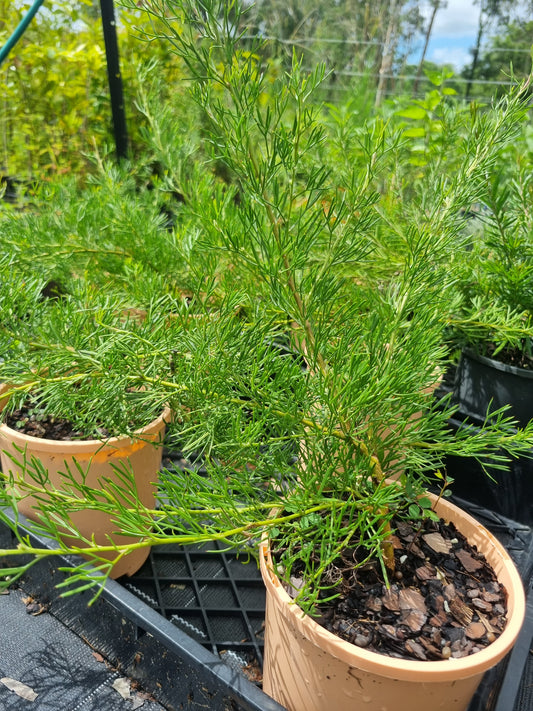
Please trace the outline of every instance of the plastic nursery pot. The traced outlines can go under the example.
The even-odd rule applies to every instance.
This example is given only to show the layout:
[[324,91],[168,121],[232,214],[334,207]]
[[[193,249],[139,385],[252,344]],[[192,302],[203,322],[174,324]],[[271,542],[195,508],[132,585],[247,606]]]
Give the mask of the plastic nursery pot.
[[[447,472],[453,479],[453,495],[482,507],[533,528],[533,459],[525,457],[518,457],[511,460],[507,471],[495,469],[487,462],[482,463],[471,457],[446,456],[445,467]],[[479,430],[483,423],[470,417],[465,422],[455,417],[448,420],[448,426],[454,434],[466,426],[472,432]]]
[[[12,472],[15,484],[19,481],[23,490],[22,482],[35,483],[29,473],[21,469],[15,462],[30,461],[34,456],[48,472],[51,487],[58,489],[65,488],[65,471],[78,478],[80,468],[86,475],[84,484],[93,489],[100,489],[107,485],[103,481],[121,484],[119,472],[133,472],[134,479],[128,492],[148,508],[154,509],[158,474],[162,458],[162,443],[166,424],[170,421],[170,410],[166,409],[163,413],[145,427],[136,431],[135,437],[114,437],[107,440],[61,441],[38,438],[16,431],[4,424],[0,425],[0,458],[3,472]],[[74,512],[69,517],[81,535],[90,539],[93,535],[96,544],[107,545],[111,540],[118,545],[135,542],[136,538],[118,534],[111,515],[88,509]],[[150,553],[147,547],[132,552],[116,563],[111,574],[112,578],[133,574],[141,567]],[[35,497],[26,495],[17,504],[18,510],[29,519],[38,520],[39,503]],[[8,388],[4,385],[0,387],[0,409],[6,404],[1,395]],[[112,559],[117,555],[111,552],[108,559]],[[76,546],[76,541],[69,538],[69,542]]]
[[463,350],[456,374],[454,389],[454,398],[461,412],[481,420],[485,420],[488,410],[493,411],[506,405],[510,405],[509,413],[519,422],[521,426],[525,426],[533,417],[533,371],[505,364],[487,357],[478,355],[470,350]]
[[373,711],[465,711],[485,672],[497,664],[513,646],[522,625],[525,613],[525,597],[520,576],[506,550],[480,523],[450,502],[441,500],[436,507],[437,514],[455,525],[485,556],[508,593],[508,619],[506,627],[498,639],[480,652],[463,658],[434,661],[415,661],[393,658],[363,649],[343,640],[326,630],[294,604],[274,572],[267,541],[261,543],[260,562],[263,579],[267,589],[263,690],[290,711],[352,711],[356,709]]

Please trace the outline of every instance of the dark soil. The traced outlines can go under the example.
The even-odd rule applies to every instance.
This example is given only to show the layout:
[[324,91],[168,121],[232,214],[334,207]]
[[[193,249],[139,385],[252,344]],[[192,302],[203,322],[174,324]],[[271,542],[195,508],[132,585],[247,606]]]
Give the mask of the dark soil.
[[483,556],[467,542],[451,523],[426,521],[422,526],[397,520],[393,523],[396,572],[389,588],[385,584],[378,561],[355,569],[353,564],[363,552],[354,547],[346,550],[325,573],[323,580],[328,584],[335,580],[340,597],[318,607],[319,617],[317,621],[333,633],[354,644],[372,651],[394,657],[421,660],[438,660],[463,657],[479,651],[495,640],[502,632],[506,624],[507,594]]
[[533,369],[533,358],[532,358],[519,349],[511,349],[509,348],[498,351],[495,356],[496,347],[493,343],[487,347],[487,356],[502,363],[516,367],[530,370]]
[[104,428],[99,428],[97,433],[92,433],[88,434],[74,428],[70,421],[44,414],[35,409],[32,405],[26,404],[21,408],[13,411],[5,416],[5,424],[15,430],[22,432],[27,435],[39,438],[61,441],[72,440],[80,440],[105,439],[111,436],[109,432]]

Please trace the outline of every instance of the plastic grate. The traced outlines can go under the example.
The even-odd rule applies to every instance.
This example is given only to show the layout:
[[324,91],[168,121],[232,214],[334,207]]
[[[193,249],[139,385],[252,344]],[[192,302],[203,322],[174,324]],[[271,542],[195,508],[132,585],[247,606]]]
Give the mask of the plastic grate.
[[263,638],[265,591],[257,564],[234,552],[223,549],[221,544],[213,543],[206,546],[193,547],[167,546],[153,549],[141,570],[130,578],[121,581],[125,587],[182,630],[212,652],[221,656],[227,661],[235,654],[240,661],[240,668],[255,661],[261,668],[263,659]]

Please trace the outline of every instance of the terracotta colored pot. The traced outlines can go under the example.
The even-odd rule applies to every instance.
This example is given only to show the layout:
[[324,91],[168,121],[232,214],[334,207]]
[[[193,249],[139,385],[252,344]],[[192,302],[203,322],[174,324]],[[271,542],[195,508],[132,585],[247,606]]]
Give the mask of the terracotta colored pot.
[[[85,484],[92,489],[100,489],[104,478],[118,484],[120,480],[115,467],[135,472],[130,494],[135,487],[137,498],[148,508],[154,509],[158,473],[162,458],[162,444],[166,423],[170,421],[170,412],[167,408],[162,415],[137,432],[135,437],[111,438],[107,440],[59,441],[28,436],[11,428],[4,424],[0,424],[0,458],[3,471],[13,473],[15,481],[35,483],[28,472],[23,472],[13,461],[21,462],[24,456],[28,462],[34,457],[47,469],[51,486],[57,489],[65,488],[65,480],[61,473],[67,470],[76,475],[79,467],[87,474]],[[91,538],[94,534],[95,543],[104,545],[109,544],[109,537],[118,545],[136,541],[132,537],[116,534],[117,525],[112,522],[112,515],[89,509],[71,513],[70,519],[81,535]],[[149,555],[149,547],[130,552],[114,566],[111,577],[115,578],[136,573]],[[19,511],[29,519],[38,520],[39,503],[35,497],[27,495],[16,504]],[[109,560],[117,556],[113,553],[109,553]],[[0,399],[0,409],[6,403]],[[1,386],[0,392],[5,391],[7,386]],[[24,490],[22,482],[19,489]]]
[[508,623],[502,635],[485,649],[466,658],[437,661],[413,661],[393,658],[365,650],[340,639],[318,624],[293,603],[273,571],[268,543],[261,544],[260,565],[267,592],[263,689],[290,711],[456,711],[465,711],[485,671],[496,665],[512,647],[520,630],[525,614],[525,598],[521,579],[509,555],[500,543],[476,520],[448,501],[441,500],[435,509],[441,517],[454,523],[473,545],[484,554],[508,592]]

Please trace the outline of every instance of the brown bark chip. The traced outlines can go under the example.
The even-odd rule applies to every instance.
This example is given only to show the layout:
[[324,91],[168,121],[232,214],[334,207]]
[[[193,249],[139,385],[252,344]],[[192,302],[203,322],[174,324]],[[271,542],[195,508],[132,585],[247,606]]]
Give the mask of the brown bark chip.
[[494,572],[479,552],[469,544],[453,525],[441,521],[428,521],[416,526],[408,522],[394,521],[396,573],[393,584],[382,579],[379,565],[358,564],[356,551],[365,549],[355,540],[349,543],[350,565],[346,564],[346,557],[342,555],[334,563],[335,569],[342,574],[337,588],[342,591],[339,598],[317,605],[321,624],[344,639],[375,652],[397,657],[434,660],[463,657],[481,650],[493,641],[504,629],[506,622],[506,591],[498,582]]

